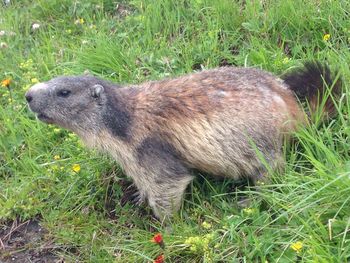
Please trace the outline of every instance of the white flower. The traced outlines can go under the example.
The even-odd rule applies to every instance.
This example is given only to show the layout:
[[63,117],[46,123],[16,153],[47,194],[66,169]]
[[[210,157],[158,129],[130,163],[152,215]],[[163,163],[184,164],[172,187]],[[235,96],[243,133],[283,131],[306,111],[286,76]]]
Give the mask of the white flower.
[[34,31],[40,28],[41,25],[39,23],[35,23],[33,24],[32,25],[32,30]]
[[5,35],[10,36],[14,36],[17,34],[15,32],[11,31],[5,32],[7,31],[1,30],[0,33],[0,37],[3,36],[7,36]]
[[8,48],[8,44],[4,42],[0,42],[0,48],[4,48],[2,49]]

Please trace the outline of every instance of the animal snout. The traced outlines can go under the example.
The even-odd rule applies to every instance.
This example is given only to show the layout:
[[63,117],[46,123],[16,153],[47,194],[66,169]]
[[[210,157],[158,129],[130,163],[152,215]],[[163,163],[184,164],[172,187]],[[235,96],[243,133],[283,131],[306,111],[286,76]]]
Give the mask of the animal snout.
[[28,91],[25,95],[25,97],[28,103],[30,103],[33,99],[33,97]]
[[38,100],[34,98],[36,97],[41,98],[43,94],[47,94],[48,89],[48,85],[44,83],[38,83],[33,86],[26,92],[25,97],[28,103],[33,103],[33,100]]

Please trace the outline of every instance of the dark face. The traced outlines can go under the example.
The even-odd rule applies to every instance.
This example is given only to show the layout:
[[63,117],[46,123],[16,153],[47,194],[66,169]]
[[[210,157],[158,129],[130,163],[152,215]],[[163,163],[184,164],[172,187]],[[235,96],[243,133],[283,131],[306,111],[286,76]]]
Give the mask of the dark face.
[[106,86],[105,82],[92,76],[74,76],[70,77],[61,77],[55,78],[47,82],[39,83],[31,87],[27,92],[25,96],[30,108],[37,116],[41,121],[52,124],[55,124],[73,131],[77,132],[81,129],[87,131],[96,129],[101,118],[103,104],[106,99],[105,90],[104,86]]

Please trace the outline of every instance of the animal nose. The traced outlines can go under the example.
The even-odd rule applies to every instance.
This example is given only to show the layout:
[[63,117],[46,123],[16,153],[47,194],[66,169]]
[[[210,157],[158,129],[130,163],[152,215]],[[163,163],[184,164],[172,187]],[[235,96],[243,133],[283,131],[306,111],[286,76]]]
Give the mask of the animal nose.
[[26,93],[25,96],[26,99],[29,104],[31,102],[33,98],[32,95],[31,95],[28,93]]

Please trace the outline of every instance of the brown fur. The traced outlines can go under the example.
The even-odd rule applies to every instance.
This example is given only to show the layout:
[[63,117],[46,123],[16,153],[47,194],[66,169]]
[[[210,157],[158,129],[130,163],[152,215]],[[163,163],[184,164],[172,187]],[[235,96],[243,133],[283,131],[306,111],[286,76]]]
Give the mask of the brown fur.
[[[112,155],[121,165],[127,175],[131,177],[139,190],[141,199],[147,199],[155,214],[160,218],[169,215],[179,208],[184,191],[193,177],[192,170],[200,170],[218,176],[223,176],[237,179],[243,177],[255,181],[261,179],[267,170],[264,163],[268,164],[274,170],[283,164],[281,149],[284,137],[288,136],[307,120],[303,111],[293,93],[285,83],[271,74],[260,70],[249,68],[225,68],[204,71],[172,79],[150,82],[135,86],[117,88],[113,84],[91,77],[61,77],[32,88],[26,95],[32,109],[45,121],[66,127],[74,131],[91,147],[95,147]],[[52,94],[72,86],[71,96],[64,99]],[[92,89],[92,99],[84,92]],[[64,106],[64,114],[58,110]],[[81,97],[85,100],[83,104]]]
[[[136,185],[140,190],[142,198],[148,199],[157,216],[161,216],[165,212],[158,209],[157,200],[161,200],[159,205],[168,214],[179,207],[182,193],[192,178],[190,169],[198,169],[215,175],[231,177],[237,179],[243,176],[249,177],[254,180],[260,179],[265,171],[264,167],[250,144],[256,143],[258,150],[263,152],[265,157],[270,165],[275,169],[281,162],[281,155],[280,150],[284,131],[292,132],[296,128],[296,124],[304,115],[293,95],[281,81],[270,75],[255,69],[244,69],[223,68],[215,70],[205,71],[174,79],[146,83],[136,87],[122,89],[120,93],[132,114],[133,124],[131,128],[133,136],[131,141],[123,142],[114,138],[106,129],[96,136],[85,136],[88,143],[101,148],[111,153],[122,165],[126,173],[133,178]],[[181,157],[181,161],[188,170],[186,175],[166,183],[166,176],[162,179],[156,178],[162,175],[157,171],[152,171],[148,165],[137,161],[137,149],[145,139],[154,135],[173,146]],[[173,200],[168,202],[164,206],[164,199]],[[168,192],[168,197],[164,198],[164,192]],[[153,166],[155,161],[149,161]],[[163,187],[159,187],[162,180]]]

